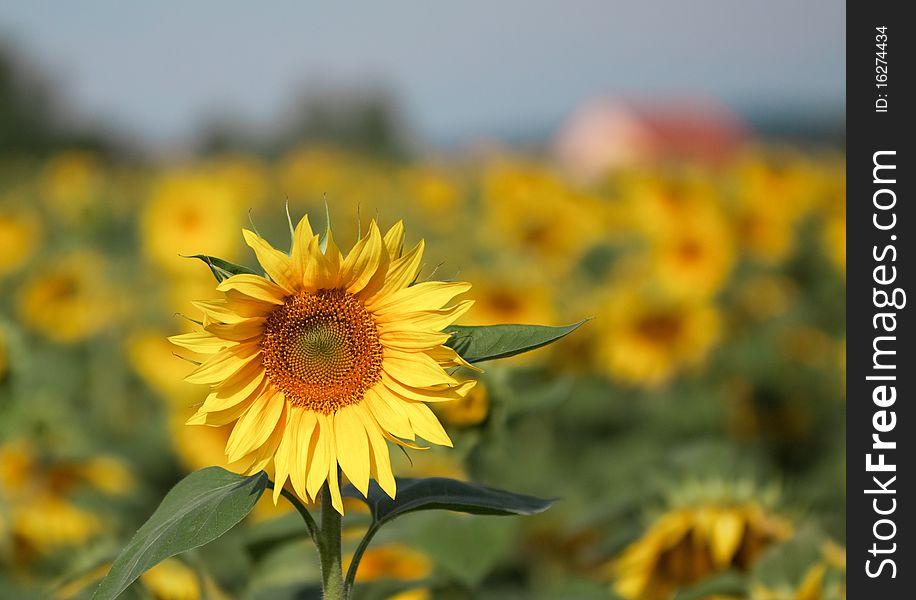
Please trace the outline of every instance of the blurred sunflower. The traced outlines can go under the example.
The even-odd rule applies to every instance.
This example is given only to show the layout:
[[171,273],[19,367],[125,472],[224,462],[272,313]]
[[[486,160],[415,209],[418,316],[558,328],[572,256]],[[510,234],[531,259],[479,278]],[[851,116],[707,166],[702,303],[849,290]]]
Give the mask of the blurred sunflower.
[[[210,600],[224,600],[228,598],[210,577],[197,573],[178,559],[170,558],[159,563],[140,576],[139,584],[153,600],[199,600],[204,597]],[[111,564],[104,564],[99,567],[57,589],[54,595],[54,600],[71,600],[72,598],[83,597],[83,592],[96,584],[110,570]]]
[[155,184],[150,198],[141,216],[141,233],[143,250],[146,256],[156,264],[172,274],[191,276],[199,274],[197,265],[179,255],[196,255],[204,249],[210,254],[231,259],[237,254],[237,242],[233,233],[241,226],[241,210],[239,194],[225,181],[211,175],[191,172],[169,174]]
[[482,200],[484,204],[484,241],[498,240],[502,248],[513,247],[524,254],[526,260],[534,259],[539,266],[548,268],[552,272],[565,271],[580,258],[587,249],[602,237],[601,223],[602,203],[597,199],[571,188],[560,178],[549,170],[538,166],[504,162],[489,167],[483,176]]
[[273,470],[275,503],[287,478],[303,501],[313,499],[326,481],[336,510],[343,512],[337,465],[360,492],[367,493],[370,474],[392,498],[396,488],[385,439],[406,447],[419,435],[432,443],[451,446],[451,441],[426,403],[461,398],[474,386],[474,380],[459,382],[444,369],[466,363],[445,344],[449,335],[440,331],[461,316],[471,305],[470,300],[446,307],[453,298],[471,288],[468,284],[427,281],[413,285],[421,264],[423,241],[408,253],[402,253],[404,230],[399,222],[383,238],[375,222],[345,258],[328,232],[322,243],[305,216],[295,229],[291,256],[277,250],[251,231],[244,230],[244,237],[270,278],[237,274],[218,285],[226,300],[196,303],[205,315],[203,331],[171,337],[172,343],[209,356],[186,380],[214,387],[189,424],[220,426],[236,422],[225,449],[232,466],[246,473]]
[[671,510],[658,517],[643,536],[624,550],[621,556],[611,563],[610,570],[616,578],[615,591],[629,600],[670,600],[681,587],[697,583],[713,574],[731,569],[746,571],[769,545],[787,538],[791,533],[791,527],[785,519],[774,514],[755,502],[723,503],[710,502]]
[[70,221],[82,218],[90,209],[99,204],[105,189],[106,180],[104,166],[99,157],[89,152],[81,151],[72,151],[59,154],[51,158],[44,167],[41,174],[40,187],[42,195],[55,215],[59,215]]
[[708,303],[667,298],[641,289],[623,287],[620,291],[611,295],[603,305],[595,322],[602,330],[596,341],[599,364],[612,376],[628,383],[650,386],[661,385],[682,368],[696,366],[703,361],[719,336],[720,320],[716,309]]
[[722,288],[732,268],[735,259],[734,246],[727,223],[717,209],[707,203],[696,206],[694,211],[680,219],[677,226],[664,232],[659,232],[650,239],[652,266],[655,277],[664,290],[675,296],[701,298],[711,298]]
[[816,171],[807,167],[799,157],[791,155],[754,153],[737,163],[734,186],[736,191],[731,207],[735,238],[746,253],[765,264],[778,264],[788,258],[795,248],[797,228],[802,219],[809,214],[819,197],[817,190],[820,182]]
[[491,325],[505,323],[533,323],[550,322],[555,320],[555,312],[549,287],[540,281],[536,273],[528,273],[523,269],[493,269],[486,273],[466,273],[466,279],[474,282],[474,324]]
[[[361,582],[389,579],[407,581],[424,579],[432,573],[432,561],[424,554],[400,543],[389,543],[370,548],[364,554],[359,564],[356,581]],[[344,571],[348,570],[352,555],[344,559]]]
[[0,202],[0,277],[19,270],[34,253],[41,241],[42,225],[38,215],[22,206],[23,202],[19,198],[14,198],[9,201]]
[[119,319],[123,306],[105,275],[106,263],[100,255],[88,250],[82,250],[62,257],[32,272],[17,293],[17,310],[22,323],[58,343],[72,343],[86,339],[113,325]]
[[4,510],[0,512],[0,531],[11,538],[14,561],[25,561],[35,554],[45,554],[81,544],[102,531],[102,521],[98,516],[73,502],[70,497],[83,487],[109,495],[125,495],[134,489],[134,480],[125,466],[114,458],[102,456],[80,461],[51,460],[43,456],[30,444],[20,439],[0,445],[0,505]]

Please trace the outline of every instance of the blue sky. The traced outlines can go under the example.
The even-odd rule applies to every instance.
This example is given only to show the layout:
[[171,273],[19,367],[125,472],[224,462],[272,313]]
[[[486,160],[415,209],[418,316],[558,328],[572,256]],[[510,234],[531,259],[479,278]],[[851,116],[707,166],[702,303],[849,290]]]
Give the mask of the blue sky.
[[590,96],[609,93],[709,93],[746,112],[826,111],[842,114],[845,104],[845,3],[835,0],[774,0],[757,2],[728,0],[662,0],[626,3],[600,0],[423,2],[402,0],[325,3],[280,0],[268,3],[206,0],[173,2],[7,0],[0,4],[0,35],[58,79],[77,112],[106,119],[153,143],[174,142],[194,133],[202,118],[214,111],[234,113],[254,122],[267,122],[290,106],[296,93],[331,82],[342,85],[385,84],[403,104],[410,121],[422,136],[438,141],[551,127]]

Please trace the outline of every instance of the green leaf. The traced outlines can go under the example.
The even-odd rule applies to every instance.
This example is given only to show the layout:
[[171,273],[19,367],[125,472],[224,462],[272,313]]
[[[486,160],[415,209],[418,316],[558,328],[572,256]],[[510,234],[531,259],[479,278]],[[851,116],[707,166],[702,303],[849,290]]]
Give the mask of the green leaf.
[[224,534],[248,514],[267,487],[268,477],[264,472],[246,478],[215,466],[191,473],[170,490],[152,516],[138,531],[118,556],[93,596],[94,600],[114,599],[142,574],[166,558],[205,544]]
[[366,498],[350,484],[341,491],[345,496],[365,501],[369,508],[375,524],[380,525],[406,513],[428,510],[446,510],[481,515],[530,515],[542,512],[551,506],[556,499],[544,499],[495,489],[471,483],[438,477],[426,478],[398,478],[396,498],[392,500],[373,480]]
[[726,571],[690,587],[680,590],[674,600],[702,600],[714,596],[743,596],[748,592],[745,577],[740,573],[733,571]]
[[585,320],[574,324],[558,327],[535,325],[507,324],[484,326],[449,326],[445,331],[452,334],[446,345],[452,348],[468,362],[473,363],[509,357],[545,346],[561,339],[581,326]]
[[234,275],[241,274],[249,274],[260,275],[257,272],[247,267],[235,264],[219,258],[205,255],[191,255],[184,258],[195,258],[203,260],[210,268],[218,283]]

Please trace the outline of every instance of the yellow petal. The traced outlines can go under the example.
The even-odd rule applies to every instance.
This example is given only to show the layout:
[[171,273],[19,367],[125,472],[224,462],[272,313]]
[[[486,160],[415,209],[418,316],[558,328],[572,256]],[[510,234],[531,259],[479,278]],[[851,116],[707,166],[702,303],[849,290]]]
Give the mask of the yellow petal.
[[218,353],[209,358],[184,379],[190,383],[201,384],[214,384],[225,380],[253,360],[257,360],[260,349],[258,344],[249,342],[229,348],[225,348]]
[[[332,454],[331,466],[330,464],[328,475],[328,482],[332,500],[332,506],[342,515],[344,514],[344,510],[338,478],[338,471],[336,458]],[[333,452],[333,447],[331,451]]]
[[464,282],[449,282],[427,281],[397,291],[373,306],[372,311],[381,316],[439,310],[456,296],[469,290],[472,285]]
[[370,462],[368,442],[365,427],[356,413],[357,409],[353,406],[347,406],[337,411],[333,416],[334,426],[334,435],[336,447],[337,459],[344,473],[355,487],[365,496],[368,492],[368,487],[370,471]]
[[274,430],[286,404],[283,393],[274,390],[270,393],[264,394],[252,404],[251,408],[240,418],[234,427],[226,446],[226,452],[230,462],[237,460],[265,443]]
[[439,385],[453,385],[459,383],[449,375],[438,363],[423,352],[408,353],[388,348],[383,349],[383,370],[393,378],[406,385],[420,388]]
[[281,439],[274,456],[274,477],[273,500],[276,505],[286,481],[292,471],[298,469],[298,431],[302,410],[290,410],[286,422]]
[[230,345],[234,345],[235,342],[230,341],[219,338],[208,332],[204,331],[199,331],[169,337],[168,340],[172,343],[176,345],[198,353],[209,354],[216,353],[221,349]]
[[427,387],[428,388],[418,388],[406,385],[392,378],[383,372],[382,381],[384,385],[390,392],[403,399],[424,402],[439,402],[464,398],[471,389],[476,385],[476,381],[472,379],[461,382],[456,385]]
[[376,321],[380,332],[392,328],[414,328],[418,330],[428,330],[439,331],[452,324],[467,312],[474,305],[474,300],[465,300],[445,309],[430,311],[423,311],[406,314],[393,314],[388,316],[376,315]]
[[432,443],[445,446],[452,447],[452,442],[434,414],[424,403],[418,402],[405,402],[403,406],[411,422],[411,425],[415,432],[421,437]]
[[295,292],[302,286],[296,281],[295,274],[290,256],[281,251],[275,249],[265,240],[253,232],[246,229],[242,231],[246,242],[254,251],[259,262],[267,274],[275,283],[289,292]]
[[240,322],[232,324],[209,324],[204,327],[205,331],[213,334],[222,339],[241,342],[258,337],[263,333],[264,324],[266,319],[263,317],[258,317],[244,320]]
[[214,300],[210,301],[191,301],[191,304],[203,312],[210,322],[232,324],[240,322],[253,316],[263,316],[262,314],[250,315],[242,315],[237,312],[224,300]]
[[371,415],[382,429],[398,437],[406,439],[414,439],[414,433],[406,412],[399,407],[397,399],[393,398],[384,390],[378,391],[371,387],[365,394],[363,401]]
[[430,350],[447,342],[450,336],[446,333],[423,331],[404,329],[399,330],[395,329],[388,329],[379,332],[379,341],[385,346],[407,352]]
[[242,415],[246,413],[258,397],[258,393],[254,393],[244,400],[229,408],[218,411],[207,411],[202,407],[186,421],[186,425],[196,425],[221,426],[227,425],[237,420]]
[[229,464],[233,467],[247,475],[251,475],[266,469],[273,460],[276,454],[278,446],[282,439],[285,429],[289,411],[285,403],[284,407],[276,426],[266,442],[244,457],[240,460]]
[[378,426],[369,414],[368,410],[361,404],[354,406],[355,412],[362,422],[369,440],[372,475],[386,494],[394,500],[396,492],[396,484],[391,466],[387,443]]
[[[333,430],[327,416],[320,413],[314,413],[316,417],[316,426],[310,443],[307,479],[306,483],[308,494],[314,498],[323,484],[327,479],[328,470],[332,454],[333,436]],[[333,467],[336,471],[336,462]]]
[[394,293],[412,284],[416,278],[420,268],[424,249],[424,243],[422,239],[414,249],[407,254],[391,262],[389,266],[383,283],[379,291],[365,299],[366,306],[371,310],[378,304],[382,302]]
[[399,220],[386,233],[384,237],[384,243],[387,249],[390,259],[393,261],[401,256],[403,246],[405,230],[403,220]]
[[741,542],[744,532],[744,521],[740,515],[734,512],[727,511],[718,515],[714,522],[712,531],[711,548],[714,562],[718,567],[723,568],[729,565]]
[[372,221],[367,235],[357,242],[347,256],[341,268],[340,286],[346,289],[349,293],[356,294],[362,291],[376,274],[382,262],[383,256],[387,267],[387,258],[379,231],[375,221]]
[[291,256],[293,268],[299,281],[304,281],[304,274],[303,265],[308,263],[311,243],[315,235],[309,222],[308,215],[304,215],[300,220],[294,229]]
[[[332,231],[329,229],[327,233],[327,245],[324,253],[317,252],[319,259],[319,269],[315,284],[317,289],[329,289],[339,287],[339,283],[341,274],[341,264],[343,260],[339,249],[334,241]],[[316,239],[316,248],[317,246],[317,237]]]
[[228,409],[245,400],[260,388],[265,380],[263,367],[258,361],[252,361],[232,376],[221,383],[208,395],[201,408],[209,413]]
[[317,423],[315,415],[312,411],[300,408],[294,409],[300,413],[296,441],[296,448],[297,456],[296,460],[297,468],[291,470],[290,477],[293,486],[298,496],[307,502],[312,496],[308,495],[306,480],[308,471],[311,467],[309,460],[312,439]]
[[279,286],[265,278],[257,275],[249,274],[239,274],[231,277],[221,282],[216,289],[222,292],[234,291],[254,299],[265,302],[279,305],[283,304],[283,299],[288,293]]

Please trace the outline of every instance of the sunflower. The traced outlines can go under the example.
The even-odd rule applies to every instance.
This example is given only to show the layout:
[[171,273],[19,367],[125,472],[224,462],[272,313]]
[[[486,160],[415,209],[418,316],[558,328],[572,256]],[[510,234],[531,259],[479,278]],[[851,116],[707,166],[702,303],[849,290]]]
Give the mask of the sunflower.
[[597,356],[601,367],[613,377],[627,383],[650,387],[662,385],[681,371],[701,366],[719,337],[720,319],[715,307],[708,302],[670,298],[652,293],[650,289],[639,288],[616,291],[607,298],[597,320],[603,327],[603,333],[597,341]]
[[12,440],[0,445],[0,509],[0,538],[8,536],[12,548],[14,561],[24,561],[36,555],[42,555],[82,544],[103,531],[103,519],[72,500],[88,491],[110,496],[124,496],[134,489],[134,481],[126,465],[111,456],[101,455],[82,460],[64,460],[45,455],[32,444],[24,440]]
[[0,203],[0,277],[16,271],[25,264],[39,246],[42,233],[42,224],[37,215],[16,205],[21,199],[13,196],[12,201]]
[[682,587],[694,584],[714,574],[731,569],[746,571],[769,545],[789,537],[791,528],[788,522],[754,502],[733,503],[708,502],[672,510],[660,515],[644,535],[627,548],[619,558],[612,563],[611,569],[617,578],[615,589],[624,598],[635,600],[669,600]]
[[457,353],[444,345],[449,336],[443,330],[468,310],[471,300],[448,306],[452,299],[471,288],[466,283],[428,281],[415,284],[424,248],[422,241],[409,252],[402,252],[404,229],[400,222],[382,236],[375,221],[344,258],[329,231],[323,239],[314,233],[306,216],[294,230],[291,255],[277,250],[256,234],[244,229],[244,237],[268,275],[239,274],[222,281],[216,288],[226,295],[223,300],[196,303],[204,313],[203,330],[170,338],[175,344],[209,356],[186,380],[212,386],[209,397],[187,423],[216,426],[235,423],[225,449],[232,467],[249,474],[265,469],[274,474],[274,502],[288,479],[297,496],[310,503],[327,481],[334,507],[343,513],[337,466],[356,488],[366,495],[371,475],[391,498],[396,490],[386,440],[412,448],[417,435],[434,444],[450,446],[452,442],[426,403],[461,398],[474,386],[474,380],[459,382],[445,368],[466,364]]
[[48,263],[29,277],[17,294],[17,311],[22,322],[57,343],[73,343],[87,339],[112,326],[121,315],[124,305],[119,301],[116,291],[104,274],[107,266],[104,257],[89,250],[81,250],[61,257]]
[[141,215],[141,235],[144,254],[153,262],[171,274],[188,277],[199,273],[192,261],[181,258],[180,254],[192,254],[195,248],[206,247],[213,254],[232,259],[236,252],[237,242],[231,232],[241,225],[237,209],[241,206],[239,194],[227,180],[197,171],[172,173],[163,177],[154,185],[150,198]]

